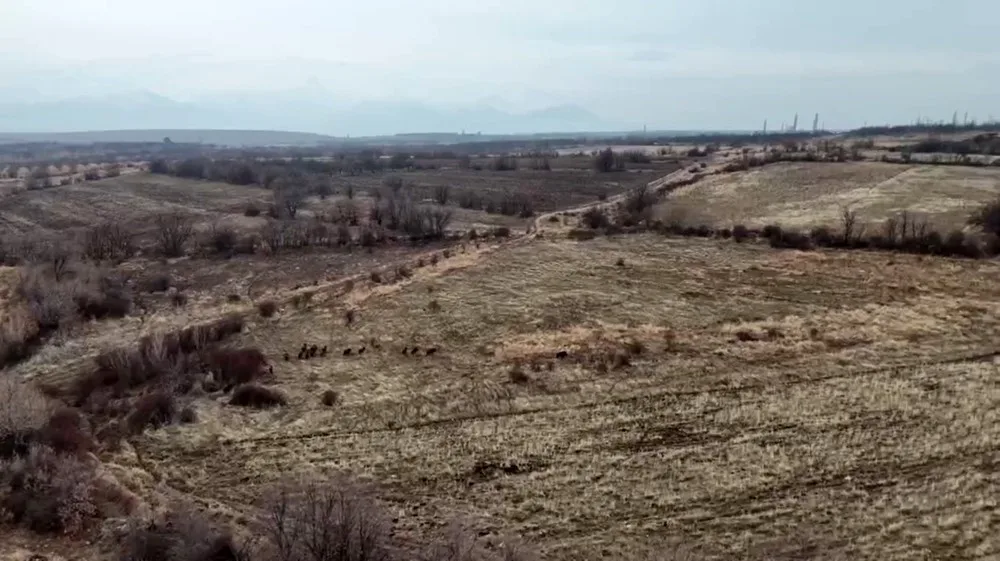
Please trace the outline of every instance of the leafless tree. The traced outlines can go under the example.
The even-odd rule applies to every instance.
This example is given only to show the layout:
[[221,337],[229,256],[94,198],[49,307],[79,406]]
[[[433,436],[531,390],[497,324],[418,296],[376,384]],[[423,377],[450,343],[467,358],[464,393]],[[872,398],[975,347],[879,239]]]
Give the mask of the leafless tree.
[[[842,207],[842,214],[841,216],[842,224],[843,244],[850,244],[855,238],[855,233],[857,226],[857,212],[849,207]],[[857,235],[860,237],[860,231]]]
[[441,205],[445,205],[449,202],[450,196],[450,186],[446,185],[439,185],[434,188],[434,197],[437,203]]
[[184,254],[184,247],[193,234],[193,225],[191,219],[178,212],[159,214],[155,219],[157,243],[162,254],[168,257],[178,257]]
[[119,262],[129,258],[135,251],[133,234],[117,222],[109,222],[92,228],[85,233],[83,241],[83,252],[86,257],[94,261],[102,261],[107,260]]
[[390,557],[390,521],[369,492],[359,485],[343,477],[337,477],[327,480],[308,480],[281,485],[265,501],[262,520],[263,532],[274,546],[277,561],[387,561]]

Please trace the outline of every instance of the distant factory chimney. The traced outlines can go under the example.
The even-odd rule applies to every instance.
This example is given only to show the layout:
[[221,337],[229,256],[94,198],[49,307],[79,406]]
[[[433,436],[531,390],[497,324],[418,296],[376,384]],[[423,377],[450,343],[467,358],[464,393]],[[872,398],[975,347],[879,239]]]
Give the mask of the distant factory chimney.
[[817,112],[814,117],[813,125],[812,129],[814,134],[818,132],[819,116],[818,112]]
[[794,117],[794,120],[791,129],[792,132],[796,132],[797,130],[798,114],[796,113]]
[[766,135],[767,133],[767,128],[768,122],[766,118],[763,123],[763,133],[761,134]]

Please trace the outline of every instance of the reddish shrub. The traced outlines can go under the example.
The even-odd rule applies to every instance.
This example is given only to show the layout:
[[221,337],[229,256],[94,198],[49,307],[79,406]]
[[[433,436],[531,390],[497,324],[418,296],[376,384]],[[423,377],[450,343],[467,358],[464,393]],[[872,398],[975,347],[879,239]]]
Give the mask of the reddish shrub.
[[88,424],[79,410],[72,408],[64,408],[55,412],[50,418],[45,427],[40,431],[39,440],[47,445],[57,452],[77,455],[96,450],[96,445],[88,430]]
[[225,386],[249,383],[258,377],[268,365],[267,359],[260,350],[251,348],[243,349],[222,349],[211,351],[205,359],[210,371],[214,373],[218,382]]
[[285,405],[287,401],[284,395],[280,392],[271,388],[254,384],[244,384],[235,389],[230,400],[230,405],[259,408],[267,408],[277,406]]
[[135,403],[133,409],[126,420],[129,433],[138,434],[144,431],[146,427],[157,428],[171,424],[174,420],[177,412],[176,404],[173,396],[165,392],[156,392],[140,397]]

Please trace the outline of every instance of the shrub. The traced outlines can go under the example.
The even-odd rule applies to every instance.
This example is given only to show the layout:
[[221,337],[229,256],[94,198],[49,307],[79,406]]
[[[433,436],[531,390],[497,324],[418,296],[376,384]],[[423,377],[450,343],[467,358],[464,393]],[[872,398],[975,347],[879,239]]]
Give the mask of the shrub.
[[280,392],[271,388],[255,384],[246,384],[236,387],[230,400],[230,405],[246,407],[261,408],[267,408],[286,405],[287,401],[284,395]]
[[750,230],[744,225],[740,224],[733,227],[732,233],[734,240],[738,242],[742,242],[750,238]]
[[321,400],[322,404],[329,407],[335,405],[339,400],[339,395],[336,391],[332,390],[327,390],[322,393]]
[[254,204],[249,204],[244,211],[244,215],[248,217],[256,217],[261,214],[261,210]]
[[[7,441],[12,444],[16,440],[20,440],[45,426],[49,417],[50,409],[48,402],[38,389],[8,374],[0,377],[0,440]],[[0,457],[6,455],[0,452]]]
[[145,279],[141,282],[142,289],[147,292],[151,293],[166,292],[172,287],[172,280],[169,274],[162,273],[151,276]]
[[257,308],[258,312],[261,317],[268,318],[272,317],[276,312],[278,307],[275,301],[267,300],[258,303]]
[[514,384],[522,385],[528,383],[530,380],[529,376],[525,373],[522,366],[518,363],[513,365],[509,371],[508,374],[509,381]]
[[590,207],[580,215],[580,223],[592,229],[596,229],[606,227],[610,222],[606,214],[599,207]]
[[92,467],[74,456],[58,454],[49,448],[42,446],[33,446],[27,455],[5,464],[0,464],[0,474],[5,492],[0,506],[15,524],[22,524],[37,533],[58,533],[81,529],[87,520],[97,513],[94,497],[94,472]]
[[215,252],[226,255],[232,255],[238,242],[238,238],[235,230],[229,227],[213,224],[208,236],[206,245]]
[[140,434],[148,427],[156,429],[173,423],[177,413],[177,407],[173,396],[168,393],[160,391],[142,396],[136,400],[133,409],[126,419],[126,425],[130,434]]
[[0,318],[0,369],[16,363],[29,357],[41,342],[41,333],[38,321],[31,317],[31,312],[22,308],[9,308],[5,317]]
[[184,246],[193,234],[193,226],[190,219],[178,213],[160,214],[155,218],[157,247],[162,254],[167,257],[178,257],[184,254]]
[[616,261],[615,265],[618,267],[624,267],[626,264],[625,259],[620,257]]
[[730,239],[732,236],[732,231],[728,228],[723,228],[717,231],[718,235],[724,239]]
[[606,173],[614,171],[623,171],[625,168],[625,158],[621,155],[616,153],[609,147],[604,150],[599,152],[593,159],[593,167],[596,172],[601,173]]
[[983,231],[990,234],[1000,235],[1000,199],[996,200],[986,204],[973,215],[969,220],[969,224],[982,228]]
[[183,424],[192,424],[197,422],[198,418],[196,410],[192,406],[188,406],[183,408],[180,412],[178,417],[178,421]]
[[769,239],[771,247],[778,248],[795,249],[804,251],[813,249],[812,242],[809,237],[797,232],[782,232],[773,234]]
[[227,302],[232,303],[237,303],[241,302],[242,299],[240,295],[235,293],[232,293],[227,295]]
[[157,174],[167,174],[170,172],[169,167],[166,161],[162,159],[157,159],[150,162],[150,173]]
[[369,490],[342,476],[326,480],[304,480],[279,486],[268,494],[264,502],[262,524],[265,536],[276,546],[276,561],[385,561],[391,558],[391,518],[379,505]]
[[188,302],[188,297],[185,293],[181,292],[174,292],[170,297],[171,302],[174,307],[184,307]]
[[88,258],[94,261],[100,261],[109,260],[115,262],[121,262],[131,257],[135,252],[134,235],[118,223],[106,223],[90,229],[83,235],[83,254]]
[[158,520],[151,523],[141,523],[137,520],[131,521],[120,547],[119,561],[251,561],[251,556],[246,547],[238,546],[229,534],[216,528],[206,516],[186,505],[182,505],[173,509],[162,521]]
[[771,239],[775,237],[780,237],[782,233],[781,227],[776,225],[770,224],[772,225],[766,225],[761,232],[762,237],[767,239]]
[[90,434],[88,424],[79,410],[65,407],[54,412],[40,431],[38,435],[38,441],[45,444],[58,453],[75,455],[79,456],[96,449],[96,444]]
[[381,284],[382,280],[381,274],[377,271],[372,271],[369,276],[371,282],[377,284]]
[[262,352],[254,348],[245,348],[243,349],[219,349],[209,352],[205,360],[209,370],[215,375],[216,380],[224,385],[248,384],[257,378],[269,364]]
[[820,226],[812,229],[810,233],[810,238],[815,245],[821,247],[829,247],[834,244],[835,238],[833,234],[828,227]]

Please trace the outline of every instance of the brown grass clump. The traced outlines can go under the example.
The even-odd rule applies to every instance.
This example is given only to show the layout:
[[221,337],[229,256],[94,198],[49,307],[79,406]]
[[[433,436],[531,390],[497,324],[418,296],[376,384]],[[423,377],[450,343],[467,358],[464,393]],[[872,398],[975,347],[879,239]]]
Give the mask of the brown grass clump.
[[278,307],[275,301],[269,300],[258,302],[257,307],[258,312],[261,317],[268,318],[272,317],[276,312]]
[[339,400],[339,395],[337,391],[331,390],[327,390],[323,392],[321,399],[322,404],[328,407],[334,406]]
[[198,416],[196,410],[192,406],[188,406],[183,408],[180,412],[178,417],[178,421],[183,424],[192,424],[198,422]]
[[33,319],[28,311],[19,307],[12,309],[7,309],[7,315],[0,322],[0,368],[17,363],[28,358],[41,342],[41,335],[38,322]]
[[48,420],[51,408],[47,399],[33,386],[19,380],[10,375],[0,376],[0,438],[7,438],[13,435],[22,435],[31,433],[42,428]]
[[379,284],[382,282],[382,278],[381,274],[377,271],[372,271],[369,276],[371,282],[375,284]]
[[169,274],[157,274],[141,281],[140,285],[143,291],[152,293],[165,292],[171,288],[173,282]]
[[287,400],[282,393],[274,389],[255,384],[244,384],[235,389],[229,403],[236,406],[259,408],[266,408],[280,406],[287,404]]

